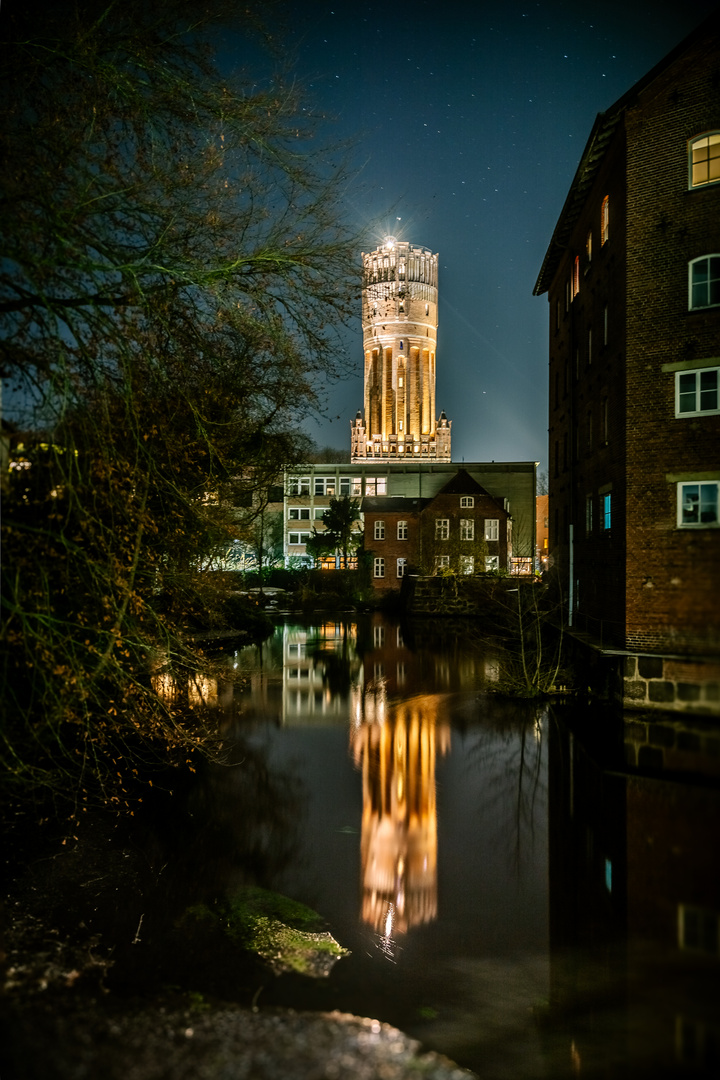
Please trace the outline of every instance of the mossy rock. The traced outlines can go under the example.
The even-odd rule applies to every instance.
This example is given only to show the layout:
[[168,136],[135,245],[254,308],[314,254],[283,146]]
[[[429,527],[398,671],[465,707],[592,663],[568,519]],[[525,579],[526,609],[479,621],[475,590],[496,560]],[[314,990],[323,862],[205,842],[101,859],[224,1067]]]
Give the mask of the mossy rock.
[[320,929],[324,924],[322,918],[310,908],[281,894],[254,887],[240,890],[211,909],[203,904],[194,905],[186,910],[186,916],[194,920],[211,923],[241,947],[260,956],[276,974],[293,972],[312,977],[326,977],[339,958],[350,954],[328,932]]

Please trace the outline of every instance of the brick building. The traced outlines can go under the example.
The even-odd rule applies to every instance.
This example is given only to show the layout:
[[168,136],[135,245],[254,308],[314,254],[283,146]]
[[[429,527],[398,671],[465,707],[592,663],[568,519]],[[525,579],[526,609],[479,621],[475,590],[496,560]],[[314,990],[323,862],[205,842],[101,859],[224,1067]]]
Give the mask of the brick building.
[[564,589],[570,625],[603,648],[624,652],[625,704],[717,710],[720,647],[720,389],[720,15],[714,14],[595,122],[558,221],[534,291],[548,294],[550,309],[549,525],[552,557]]
[[512,524],[507,501],[490,495],[465,469],[461,469],[432,497],[366,497],[362,503],[365,528],[365,549],[373,555],[373,586],[382,591],[400,588],[402,577],[410,570],[423,574],[436,573],[444,569],[466,575],[509,569],[512,550]]

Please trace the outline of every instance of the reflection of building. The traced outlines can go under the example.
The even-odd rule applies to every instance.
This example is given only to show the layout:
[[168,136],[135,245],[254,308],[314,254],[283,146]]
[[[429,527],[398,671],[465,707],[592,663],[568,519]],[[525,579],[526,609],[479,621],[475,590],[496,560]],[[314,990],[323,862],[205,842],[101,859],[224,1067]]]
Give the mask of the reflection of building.
[[444,753],[450,746],[450,727],[447,721],[438,721],[438,698],[418,697],[398,705],[389,705],[382,683],[367,689],[358,705],[364,713],[352,730],[353,753],[363,776],[362,863],[362,918],[385,936],[434,919],[437,913],[437,828],[435,782],[435,752]]
[[435,420],[438,271],[438,256],[427,249],[388,237],[380,248],[363,256],[363,282],[362,305],[364,361],[364,417],[360,412],[351,425],[351,460],[380,459],[391,462],[408,458],[449,461],[451,456],[451,424],[443,413]]
[[550,543],[553,560],[562,577],[572,625],[602,645],[630,650],[618,672],[627,706],[719,711],[720,667],[702,664],[702,658],[720,653],[720,165],[720,113],[717,78],[720,61],[720,15],[714,14],[595,121],[539,274],[535,294],[547,293],[550,306]]

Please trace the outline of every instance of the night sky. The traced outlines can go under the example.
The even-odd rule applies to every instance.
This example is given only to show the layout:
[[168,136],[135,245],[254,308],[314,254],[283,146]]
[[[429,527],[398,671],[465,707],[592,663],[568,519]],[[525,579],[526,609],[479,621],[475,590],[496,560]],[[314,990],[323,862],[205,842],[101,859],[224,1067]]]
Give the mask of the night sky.
[[[717,4],[625,0],[600,3],[543,2],[491,4],[456,0],[408,0],[404,3],[297,2],[290,37],[297,75],[320,108],[334,115],[337,138],[356,138],[353,155],[357,173],[347,193],[348,220],[368,233],[364,251],[372,250],[387,232],[440,253],[437,405],[453,423],[453,461],[536,460],[547,468],[547,298],[531,295],[540,267],[595,116],[605,110],[704,19]],[[357,324],[347,336],[348,377],[330,389],[326,418],[306,429],[318,444],[350,450],[349,422],[363,403],[360,297]]]

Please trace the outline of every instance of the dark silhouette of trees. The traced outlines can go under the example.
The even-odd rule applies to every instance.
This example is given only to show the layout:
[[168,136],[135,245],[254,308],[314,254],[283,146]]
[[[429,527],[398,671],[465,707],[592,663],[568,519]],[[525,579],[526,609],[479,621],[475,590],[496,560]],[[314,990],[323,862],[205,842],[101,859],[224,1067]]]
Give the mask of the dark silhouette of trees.
[[180,753],[204,743],[201,703],[188,710],[187,682],[201,661],[189,634],[211,624],[217,604],[205,557],[237,536],[237,517],[222,493],[238,481],[265,489],[295,457],[299,424],[335,367],[336,330],[352,312],[359,286],[353,265],[358,244],[342,223],[339,201],[345,179],[339,153],[316,146],[320,122],[293,86],[220,70],[210,48],[225,31],[241,50],[249,36],[270,37],[252,5],[188,0],[82,0],[72,5],[18,1],[3,8],[1,52],[0,205],[0,374],[15,426],[4,511],[2,659],[8,717],[0,745],[6,776],[22,785],[32,780],[123,806],[140,748]]

